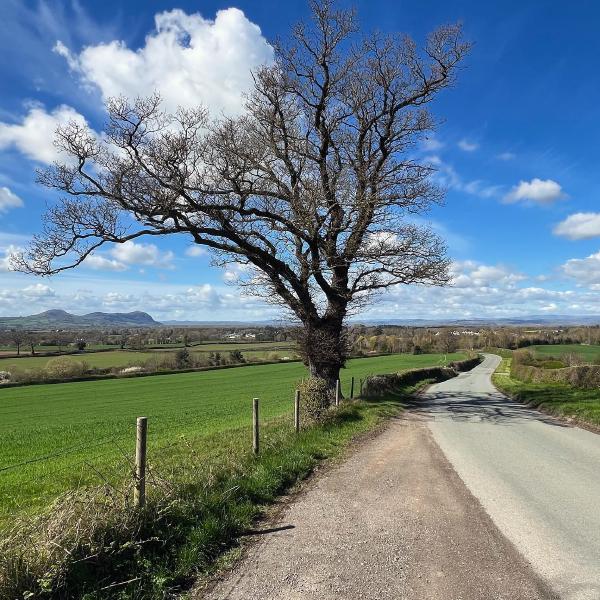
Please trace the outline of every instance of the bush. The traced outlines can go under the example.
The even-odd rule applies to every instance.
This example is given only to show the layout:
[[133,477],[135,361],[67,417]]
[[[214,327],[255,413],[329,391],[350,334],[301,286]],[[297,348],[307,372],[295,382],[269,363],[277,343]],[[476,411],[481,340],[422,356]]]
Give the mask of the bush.
[[438,381],[443,381],[456,376],[457,371],[449,367],[431,367],[429,368],[415,369],[404,372],[380,375],[376,375],[367,377],[363,385],[363,396],[368,398],[381,396],[392,392],[403,386],[408,386],[413,385],[420,381],[431,379]]
[[600,365],[586,365],[558,368],[541,368],[537,366],[521,364],[513,362],[511,365],[511,377],[526,383],[558,383],[567,384],[575,387],[591,389],[600,387]]
[[322,421],[329,407],[331,406],[333,398],[333,392],[325,379],[313,377],[308,379],[303,380],[299,383],[297,388],[300,392],[300,396],[303,413],[313,422],[318,422]]
[[178,350],[175,354],[175,364],[178,369],[183,369],[191,367],[191,358],[189,350],[185,347]]
[[229,362],[232,364],[239,364],[244,363],[246,362],[244,357],[241,351],[237,350],[234,350],[229,353]]
[[46,374],[51,378],[56,379],[67,379],[79,377],[85,374],[87,367],[85,362],[75,361],[67,357],[58,357],[51,359],[46,363],[45,370]]
[[11,380],[11,373],[6,371],[0,371],[0,383],[5,383]]
[[428,380],[443,381],[456,376],[458,372],[470,370],[482,361],[481,360],[479,356],[461,361],[455,361],[444,367],[429,367],[409,370],[404,372],[371,376],[366,379],[363,385],[363,397],[375,397],[390,393],[401,387],[414,385],[421,381]]

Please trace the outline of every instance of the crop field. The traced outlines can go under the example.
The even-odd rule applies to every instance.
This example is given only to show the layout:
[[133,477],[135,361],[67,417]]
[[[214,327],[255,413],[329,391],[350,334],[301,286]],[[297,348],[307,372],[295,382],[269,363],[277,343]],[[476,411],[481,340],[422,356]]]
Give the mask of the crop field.
[[[88,352],[63,355],[67,360],[85,362],[90,368],[109,368],[114,367],[119,368],[141,363],[152,358],[157,358],[174,353],[178,348],[171,349],[145,351],[115,350],[100,352]],[[283,343],[271,343],[261,344],[255,343],[251,344],[204,344],[187,348],[190,352],[204,355],[213,352],[220,352],[226,354],[234,349],[242,352],[246,358],[262,359],[267,358],[275,352],[282,357],[287,356],[294,359],[295,355],[292,345]],[[25,356],[17,357],[0,357],[0,371],[6,371],[16,373],[28,370],[42,370],[53,356]]]
[[[249,436],[252,398],[259,397],[261,404],[261,419],[268,420],[291,412],[294,384],[306,375],[306,369],[299,363],[252,366],[202,372],[124,379],[30,386],[0,390],[0,523],[13,513],[37,511],[62,492],[84,485],[121,480],[131,468],[135,433],[135,417],[146,416],[149,420],[148,456],[150,463],[159,462],[166,447],[247,427]],[[351,360],[341,374],[343,391],[348,394],[350,377],[363,378],[368,375],[443,364],[443,354],[397,355]],[[462,359],[465,355],[459,353],[446,356],[448,361]]]
[[571,353],[577,354],[583,357],[587,362],[594,362],[600,359],[600,345],[568,344],[560,344],[556,345],[538,345],[527,348],[533,352],[539,358],[555,357],[559,359],[561,355]]

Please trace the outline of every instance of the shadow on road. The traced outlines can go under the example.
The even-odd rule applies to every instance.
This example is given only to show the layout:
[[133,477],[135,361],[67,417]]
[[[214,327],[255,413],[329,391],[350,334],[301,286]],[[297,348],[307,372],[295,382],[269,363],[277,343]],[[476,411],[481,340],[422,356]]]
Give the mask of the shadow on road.
[[249,529],[242,533],[241,536],[248,536],[261,535],[294,529],[295,525],[290,524],[274,527],[258,530]]
[[482,422],[501,425],[510,425],[525,421],[537,421],[558,427],[569,427],[569,425],[522,404],[509,400],[500,393],[492,393],[478,392],[476,393],[443,391],[445,392],[430,392],[406,402],[407,408],[412,413],[431,420],[449,420],[480,423]]

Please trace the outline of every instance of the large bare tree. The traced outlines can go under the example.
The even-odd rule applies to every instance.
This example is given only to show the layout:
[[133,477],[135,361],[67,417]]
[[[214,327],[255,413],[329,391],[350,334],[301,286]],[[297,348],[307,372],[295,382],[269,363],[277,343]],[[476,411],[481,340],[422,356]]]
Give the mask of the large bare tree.
[[80,264],[105,243],[121,243],[143,236],[187,235],[197,244],[213,249],[216,262],[239,262],[242,281],[254,293],[288,308],[302,324],[301,347],[311,374],[335,382],[344,363],[343,322],[350,311],[369,302],[376,293],[396,285],[417,283],[444,285],[449,279],[445,243],[429,228],[410,218],[442,200],[442,192],[431,183],[432,167],[418,160],[415,146],[435,125],[426,107],[437,93],[453,83],[456,70],[468,49],[458,25],[443,26],[432,33],[421,50],[408,36],[360,36],[353,11],[337,10],[329,0],[312,3],[312,21],[296,26],[289,42],[276,44],[275,63],[258,70],[242,116],[231,118],[210,116],[203,108],[164,114],[158,96],[132,101],[120,98],[107,102],[108,126],[100,138],[76,122],[58,130],[57,144],[71,159],[39,173],[41,183],[65,193],[65,197],[47,212],[43,232],[35,237],[27,253],[16,258],[17,269],[47,276]]

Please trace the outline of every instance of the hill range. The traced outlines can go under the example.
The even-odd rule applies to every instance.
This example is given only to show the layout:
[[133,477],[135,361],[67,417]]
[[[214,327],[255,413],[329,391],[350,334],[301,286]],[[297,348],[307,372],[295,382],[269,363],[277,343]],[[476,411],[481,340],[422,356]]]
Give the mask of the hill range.
[[154,327],[162,325],[145,312],[137,311],[126,313],[113,313],[95,312],[83,315],[75,315],[62,310],[49,310],[35,315],[16,317],[0,317],[0,329],[12,329],[17,328],[37,330],[75,329],[90,328],[139,327]]

